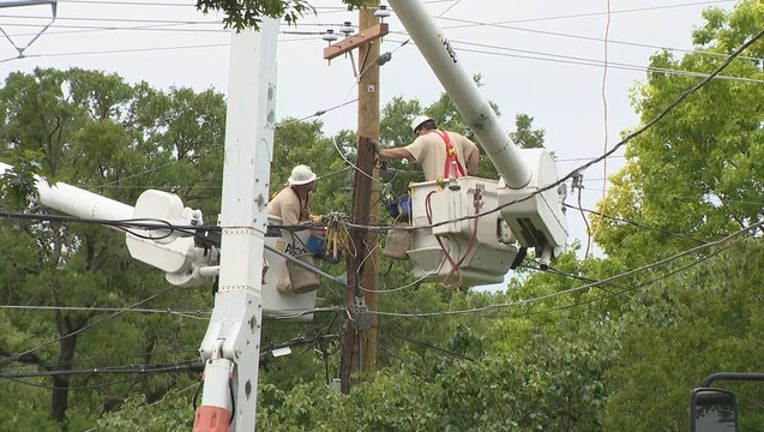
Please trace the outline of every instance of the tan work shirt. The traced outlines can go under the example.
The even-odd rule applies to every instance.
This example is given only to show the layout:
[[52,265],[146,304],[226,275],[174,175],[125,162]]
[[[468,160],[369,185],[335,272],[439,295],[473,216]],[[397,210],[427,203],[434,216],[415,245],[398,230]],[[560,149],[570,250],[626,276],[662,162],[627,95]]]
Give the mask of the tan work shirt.
[[[411,154],[417,163],[421,164],[424,172],[425,181],[430,181],[435,180],[439,177],[444,177],[444,170],[447,158],[446,148],[446,144],[444,140],[439,134],[434,131],[418,136],[412,143],[405,147]],[[457,154],[457,158],[463,169],[467,172],[466,158],[473,150],[477,148],[476,144],[467,138],[455,132],[446,132],[449,136],[451,143]]]
[[290,187],[286,187],[279,192],[268,204],[267,209],[267,215],[281,218],[282,225],[295,225],[303,221],[309,220],[308,198],[303,203],[296,192]]

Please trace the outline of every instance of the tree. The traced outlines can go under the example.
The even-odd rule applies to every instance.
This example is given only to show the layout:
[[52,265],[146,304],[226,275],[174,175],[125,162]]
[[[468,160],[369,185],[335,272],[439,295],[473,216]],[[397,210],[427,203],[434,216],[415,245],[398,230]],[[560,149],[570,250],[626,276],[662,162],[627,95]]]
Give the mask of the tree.
[[[34,380],[50,390],[50,417],[61,429],[81,429],[82,421],[119,406],[126,395],[138,390],[154,401],[180,380],[176,377],[154,380],[143,377],[110,386],[81,398],[72,397],[72,387],[103,385],[105,378],[64,374],[71,369],[106,366],[114,362],[149,363],[177,360],[174,353],[187,350],[190,335],[197,339],[203,323],[187,318],[97,312],[99,307],[125,308],[169,291],[159,271],[143,272],[144,266],[128,256],[123,236],[104,227],[56,221],[30,222],[2,220],[3,226],[17,228],[12,232],[4,230],[0,242],[12,260],[1,269],[2,293],[5,303],[34,306],[43,305],[58,308],[48,313],[36,311],[3,311],[1,320],[7,331],[0,338],[1,366],[24,365],[54,373],[51,378]],[[142,83],[132,87],[117,76],[77,69],[62,71],[39,69],[30,74],[11,73],[0,92],[3,127],[0,133],[0,158],[14,160],[29,159],[26,166],[54,181],[63,181],[131,204],[140,192],[151,187],[182,190],[191,198],[187,204],[209,209],[219,208],[218,194],[209,194],[210,183],[220,185],[221,153],[213,150],[222,148],[225,109],[222,96],[211,91],[197,94],[185,89],[173,89],[168,93],[156,91]],[[188,295],[156,298],[151,304],[157,308],[198,310],[208,303],[207,292],[197,291]],[[4,411],[23,410],[25,400],[5,400]]]
[[[761,358],[761,332],[764,327],[764,320],[759,312],[759,283],[764,249],[759,239],[750,239],[716,249],[709,259],[679,263],[675,266],[693,266],[686,272],[665,278],[636,295],[632,302],[632,310],[625,314],[619,336],[623,345],[616,364],[608,373],[608,385],[612,390],[603,417],[606,429],[616,431],[687,430],[688,419],[689,391],[700,383],[709,374],[722,371],[737,371],[746,372],[758,370],[756,359]],[[741,430],[755,429],[764,421],[759,402],[764,394],[761,384],[730,386],[737,394],[741,409]]]
[[[263,17],[276,18],[282,18],[288,23],[293,23],[306,12],[314,10],[306,0],[249,0],[243,3],[229,0],[197,0],[196,7],[204,13],[212,11],[219,11],[224,13],[224,22],[226,27],[232,27],[238,30],[248,27],[258,29]],[[368,0],[343,0],[350,10],[368,3]]]
[[[657,229],[650,231],[611,219],[595,218],[597,241],[609,256],[636,263],[644,262],[725,234],[761,220],[764,197],[764,135],[762,131],[761,86],[748,82],[714,80],[674,109],[663,119],[631,142],[626,149],[626,166],[611,178],[613,187],[598,208],[602,213],[624,220],[638,221]],[[651,68],[710,73],[738,43],[752,36],[755,26],[764,24],[764,18],[758,1],[744,1],[728,15],[717,9],[705,11],[706,25],[694,32],[693,36],[698,52],[676,59],[668,52],[659,53],[651,59]],[[655,117],[685,90],[697,82],[697,77],[648,73],[648,81],[638,89],[634,103],[644,123]],[[734,61],[723,73],[744,79],[760,80],[763,76],[760,63],[745,57]],[[743,56],[759,57],[764,53],[764,44],[757,42]]]
[[[610,178],[613,185],[597,209],[608,217],[594,217],[596,240],[608,255],[608,265],[632,268],[682,251],[762,221],[764,167],[761,100],[762,88],[748,80],[761,80],[764,76],[759,58],[764,54],[764,43],[757,41],[722,73],[738,80],[713,80],[628,144],[625,167]],[[734,245],[700,251],[664,270],[657,269],[640,275],[644,288],[625,291],[623,300],[613,308],[610,317],[619,321],[617,336],[622,344],[618,362],[608,373],[609,400],[602,419],[607,430],[687,430],[688,392],[708,374],[723,370],[748,371],[758,368],[750,359],[761,358],[761,346],[755,339],[761,327],[752,281],[758,280],[759,238]],[[729,13],[713,7],[703,13],[706,23],[692,33],[696,51],[677,59],[667,52],[657,53],[650,61],[651,68],[707,73],[718,67],[739,45],[755,35],[764,24],[764,11],[759,1],[742,1]],[[633,102],[644,123],[658,115],[686,89],[697,83],[698,77],[650,72],[645,83],[638,87]],[[743,423],[751,426],[762,424],[758,414],[743,402]],[[738,387],[743,400],[761,397],[760,389]]]

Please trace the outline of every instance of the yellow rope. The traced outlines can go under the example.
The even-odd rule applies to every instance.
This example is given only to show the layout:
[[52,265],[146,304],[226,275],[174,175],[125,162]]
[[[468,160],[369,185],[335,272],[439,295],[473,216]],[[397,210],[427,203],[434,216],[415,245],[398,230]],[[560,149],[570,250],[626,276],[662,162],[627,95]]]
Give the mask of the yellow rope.
[[321,217],[326,229],[325,235],[327,254],[335,258],[339,257],[342,254],[354,256],[357,254],[352,246],[352,240],[347,226],[344,220],[344,216],[339,213],[332,213]]

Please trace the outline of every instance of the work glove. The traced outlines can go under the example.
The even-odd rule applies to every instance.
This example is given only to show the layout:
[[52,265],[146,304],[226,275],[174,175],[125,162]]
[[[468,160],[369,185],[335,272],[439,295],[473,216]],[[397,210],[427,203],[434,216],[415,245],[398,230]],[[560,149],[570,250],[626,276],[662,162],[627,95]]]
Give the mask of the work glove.
[[375,154],[379,155],[381,151],[381,145],[379,141],[380,140],[371,140],[372,146],[373,144],[373,149]]

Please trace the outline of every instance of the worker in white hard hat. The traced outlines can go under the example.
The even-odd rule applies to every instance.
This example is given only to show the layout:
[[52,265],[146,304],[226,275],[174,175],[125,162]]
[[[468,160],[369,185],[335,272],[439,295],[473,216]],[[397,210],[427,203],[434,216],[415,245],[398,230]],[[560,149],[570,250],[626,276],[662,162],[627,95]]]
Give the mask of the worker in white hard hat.
[[267,210],[268,215],[280,218],[282,225],[286,226],[295,225],[310,219],[310,198],[311,192],[315,189],[315,185],[318,178],[309,166],[305,165],[297,165],[293,169],[285,187],[268,203]]
[[431,181],[440,178],[457,178],[476,174],[480,160],[478,145],[462,135],[454,132],[438,129],[434,120],[426,115],[419,115],[411,122],[411,129],[417,137],[412,143],[404,147],[379,149],[379,160],[396,159],[405,159],[422,165],[425,181]]
[[[281,230],[284,247],[281,251],[300,261],[311,266],[315,265],[314,257],[308,249],[308,231],[302,230],[295,231],[289,228],[310,220],[310,196],[315,187],[318,178],[309,166],[300,164],[294,167],[285,187],[274,196],[267,206],[267,213],[271,223],[279,223],[286,228]],[[304,270],[288,260],[278,278],[276,289],[281,293],[302,293],[314,290],[318,287],[320,283],[316,274]]]

